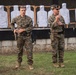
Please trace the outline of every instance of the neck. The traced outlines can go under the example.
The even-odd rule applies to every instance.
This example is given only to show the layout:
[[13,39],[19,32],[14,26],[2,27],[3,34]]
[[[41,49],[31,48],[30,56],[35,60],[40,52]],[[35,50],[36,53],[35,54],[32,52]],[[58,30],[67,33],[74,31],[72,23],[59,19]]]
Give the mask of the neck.
[[55,13],[54,13],[55,16],[59,15]]
[[21,17],[24,17],[26,15],[21,15]]

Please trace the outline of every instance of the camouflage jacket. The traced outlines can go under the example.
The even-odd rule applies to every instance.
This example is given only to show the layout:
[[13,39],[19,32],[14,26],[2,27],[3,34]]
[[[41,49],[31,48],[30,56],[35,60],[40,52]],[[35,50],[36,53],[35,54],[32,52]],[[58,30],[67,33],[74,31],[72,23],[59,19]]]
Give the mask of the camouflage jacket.
[[15,22],[17,25],[18,30],[20,28],[22,28],[26,30],[24,31],[28,33],[31,32],[33,27],[33,23],[31,18],[25,15],[26,16],[22,17],[20,15],[16,17],[12,20],[11,25],[12,30],[16,29],[15,28]]
[[62,32],[64,28],[65,23],[63,17],[61,15],[60,19],[60,22],[64,25],[59,25],[55,22],[53,21],[55,21],[55,17],[53,13],[52,16],[49,17],[48,22],[49,23],[51,32]]

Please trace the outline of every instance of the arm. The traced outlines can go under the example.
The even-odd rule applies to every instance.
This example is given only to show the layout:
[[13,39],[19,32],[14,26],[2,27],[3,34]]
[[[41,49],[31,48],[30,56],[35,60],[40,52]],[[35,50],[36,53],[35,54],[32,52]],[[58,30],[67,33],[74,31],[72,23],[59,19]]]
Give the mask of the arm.
[[29,23],[28,27],[18,29],[18,32],[16,33],[21,33],[25,31],[26,32],[28,33],[32,31],[33,25],[33,23],[31,19],[29,19]]
[[58,26],[57,21],[53,16],[50,16],[48,20],[48,22],[51,28],[54,27]]
[[29,27],[25,28],[25,30],[27,33],[32,31],[33,27],[33,24],[32,19],[29,19]]
[[13,32],[15,28],[15,25],[14,25],[16,22],[15,18],[14,18],[11,23],[11,28]]
[[65,22],[63,17],[61,16],[60,20],[63,26],[64,24],[65,26]]
[[18,29],[15,29],[16,18],[14,18],[11,23],[11,28],[15,35],[15,33],[18,33]]

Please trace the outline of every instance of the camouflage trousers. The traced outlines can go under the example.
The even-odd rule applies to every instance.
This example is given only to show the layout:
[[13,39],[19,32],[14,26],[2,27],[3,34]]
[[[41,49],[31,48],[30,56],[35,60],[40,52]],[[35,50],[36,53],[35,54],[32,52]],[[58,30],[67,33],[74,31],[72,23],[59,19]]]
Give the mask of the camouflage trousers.
[[64,34],[52,33],[51,34],[50,36],[51,38],[52,51],[52,57],[53,63],[58,63],[56,62],[63,63],[64,51],[64,44],[65,46],[64,41]]
[[32,65],[33,63],[33,47],[31,37],[27,37],[23,38],[24,37],[19,37],[17,38],[17,42],[18,54],[18,62],[21,63],[22,62],[23,50],[23,45],[26,49],[27,57],[28,60],[27,61],[29,65]]

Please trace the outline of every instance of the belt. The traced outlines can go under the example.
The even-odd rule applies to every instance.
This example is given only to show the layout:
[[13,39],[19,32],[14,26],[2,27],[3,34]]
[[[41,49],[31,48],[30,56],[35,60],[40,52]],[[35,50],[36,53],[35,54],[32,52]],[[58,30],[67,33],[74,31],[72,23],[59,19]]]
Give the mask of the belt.
[[63,34],[65,32],[61,31],[63,32],[58,32],[58,34]]
[[22,36],[30,36],[30,33],[24,32],[23,32],[18,35]]

